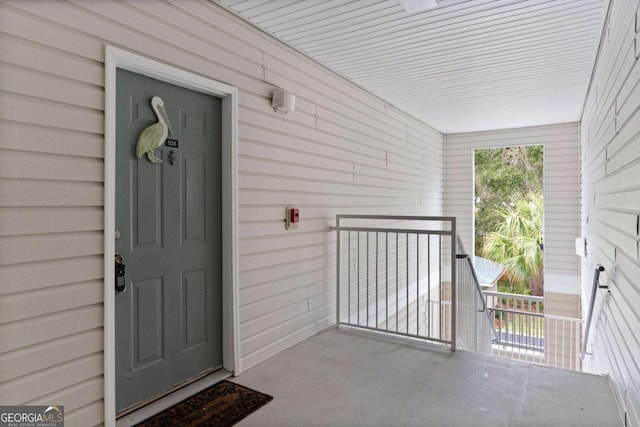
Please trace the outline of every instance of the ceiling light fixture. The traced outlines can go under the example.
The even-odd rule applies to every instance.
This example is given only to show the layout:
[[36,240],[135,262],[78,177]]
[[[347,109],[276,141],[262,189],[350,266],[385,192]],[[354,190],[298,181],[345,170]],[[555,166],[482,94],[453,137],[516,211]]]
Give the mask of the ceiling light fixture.
[[400,0],[400,2],[406,11],[410,13],[436,8],[438,7],[442,0]]

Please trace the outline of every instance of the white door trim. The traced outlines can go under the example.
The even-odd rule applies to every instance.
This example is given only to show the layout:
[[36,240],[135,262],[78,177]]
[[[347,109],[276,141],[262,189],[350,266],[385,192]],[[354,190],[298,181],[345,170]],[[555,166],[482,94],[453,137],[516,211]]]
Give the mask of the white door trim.
[[115,426],[115,305],[114,280],[115,230],[115,170],[116,67],[186,88],[222,98],[222,218],[223,258],[222,262],[223,282],[223,367],[235,375],[240,375],[239,335],[238,330],[238,306],[237,201],[237,112],[238,92],[237,88],[213,80],[148,58],[107,45],[105,49],[105,124],[104,239],[104,411],[105,426]]

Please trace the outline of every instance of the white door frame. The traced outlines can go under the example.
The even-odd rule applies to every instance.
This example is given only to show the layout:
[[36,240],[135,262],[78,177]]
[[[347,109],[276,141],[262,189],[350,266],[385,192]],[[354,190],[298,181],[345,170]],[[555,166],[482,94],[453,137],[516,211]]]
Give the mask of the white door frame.
[[116,92],[116,69],[120,68],[189,89],[222,98],[222,246],[223,252],[222,267],[223,367],[235,375],[240,375],[240,367],[238,321],[238,291],[237,268],[238,264],[237,243],[237,112],[238,92],[237,88],[213,80],[157,61],[107,45],[105,49],[105,124],[104,239],[104,413],[106,426],[115,426],[116,409],[115,404],[115,303],[114,280],[115,232],[115,210]]

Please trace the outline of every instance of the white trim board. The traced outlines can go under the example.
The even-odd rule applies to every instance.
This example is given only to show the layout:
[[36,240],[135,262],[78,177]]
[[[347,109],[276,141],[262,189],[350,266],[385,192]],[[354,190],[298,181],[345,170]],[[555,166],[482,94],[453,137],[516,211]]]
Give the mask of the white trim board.
[[237,148],[238,92],[236,88],[166,64],[107,45],[105,49],[105,127],[104,268],[104,426],[115,426],[115,314],[114,273],[113,263],[115,252],[115,147],[116,69],[120,68],[189,89],[222,98],[222,170],[223,274],[223,368],[237,376],[240,372],[238,305],[238,236],[237,205],[238,201],[237,180]]
[[545,279],[544,288],[545,292],[559,293],[573,295],[580,295],[580,275],[575,275],[546,274]]

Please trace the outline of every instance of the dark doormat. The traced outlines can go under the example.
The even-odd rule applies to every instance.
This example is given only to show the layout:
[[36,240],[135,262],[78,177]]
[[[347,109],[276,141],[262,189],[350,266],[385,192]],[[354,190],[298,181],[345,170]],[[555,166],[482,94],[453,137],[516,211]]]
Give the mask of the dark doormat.
[[141,427],[172,426],[190,427],[211,426],[232,426],[273,399],[273,397],[228,381],[222,381],[183,401],[171,407],[151,418],[136,425]]

